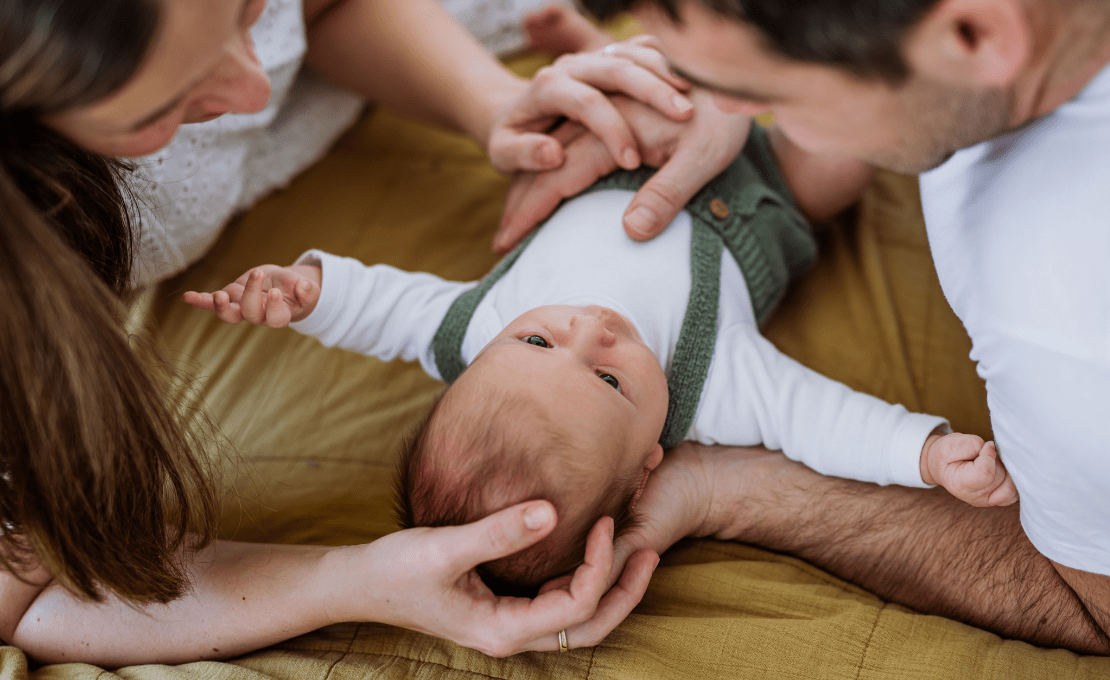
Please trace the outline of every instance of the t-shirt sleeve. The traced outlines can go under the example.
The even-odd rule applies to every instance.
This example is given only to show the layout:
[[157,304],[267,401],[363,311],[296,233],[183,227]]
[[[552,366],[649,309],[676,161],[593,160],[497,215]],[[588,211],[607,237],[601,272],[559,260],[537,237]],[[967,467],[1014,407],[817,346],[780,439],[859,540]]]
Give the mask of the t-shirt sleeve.
[[313,250],[298,258],[298,265],[319,260],[322,271],[322,287],[320,300],[311,314],[301,321],[289,325],[297,331],[316,338],[326,346],[342,348],[388,361],[398,358],[408,361],[418,360],[430,376],[440,379],[432,351],[432,341],[446,312],[456,298],[476,284],[446,281],[431,274],[406,272],[387,265],[367,266],[354,259],[335,256]]
[[1110,387],[1110,366],[1093,358],[1077,356],[1034,343],[1011,339],[1006,356],[1009,363],[988,382],[988,402],[1000,457],[1013,478],[1019,493],[1022,525],[1031,542],[1045,556],[1068,567],[1110,576]]
[[758,445],[777,450],[823,474],[883,484],[925,487],[919,469],[921,449],[930,432],[947,423],[943,418],[915,413],[851,389],[811,370],[783,354],[753,328],[738,325],[720,331],[699,407],[689,438],[707,444]]

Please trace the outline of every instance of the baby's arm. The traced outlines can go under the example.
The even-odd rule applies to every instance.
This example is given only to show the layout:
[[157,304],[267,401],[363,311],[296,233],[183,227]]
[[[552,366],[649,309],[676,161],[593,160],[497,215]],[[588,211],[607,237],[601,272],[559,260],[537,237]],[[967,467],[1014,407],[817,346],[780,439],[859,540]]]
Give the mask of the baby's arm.
[[740,324],[720,331],[691,437],[704,444],[764,445],[823,474],[877,483],[922,487],[928,486],[920,475],[920,458],[924,443],[937,428],[947,425],[942,418],[907,411],[819,374],[783,354],[752,327]]
[[1010,505],[1019,499],[1014,481],[1003,466],[993,442],[986,442],[978,436],[958,433],[938,434],[934,433],[926,441],[921,451],[920,470],[923,481],[929,484],[939,484],[958,498],[974,506],[983,507],[998,505]]
[[[457,297],[476,284],[446,281],[431,274],[406,272],[387,265],[367,266],[353,259],[310,250],[291,267],[256,267],[223,290],[211,294],[187,293],[183,301],[216,313],[231,324],[243,320],[277,327],[288,324],[297,331],[316,338],[328,347],[338,347],[387,361],[399,358],[409,361],[420,360],[428,375],[439,378],[431,348],[434,336],[449,307]],[[249,275],[256,270],[262,271],[262,279],[255,284]],[[299,286],[307,286],[303,298]],[[257,301],[254,291],[257,284]]]
[[220,291],[209,293],[189,291],[183,295],[183,301],[202,310],[214,312],[221,320],[233,324],[246,320],[250,323],[278,328],[306,318],[315,308],[320,296],[322,276],[320,267],[312,265],[294,265],[290,267],[281,267],[274,265],[264,265],[250,270]]

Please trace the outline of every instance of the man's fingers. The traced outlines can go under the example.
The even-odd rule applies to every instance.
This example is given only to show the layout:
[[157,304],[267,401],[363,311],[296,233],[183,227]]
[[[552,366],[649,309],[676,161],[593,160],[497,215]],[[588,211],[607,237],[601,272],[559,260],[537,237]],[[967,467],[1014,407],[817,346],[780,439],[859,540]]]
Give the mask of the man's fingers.
[[635,240],[647,240],[655,236],[666,228],[708,178],[702,179],[695,174],[697,165],[686,162],[682,157],[675,157],[666,164],[640,188],[624,215],[623,226],[629,237]]
[[506,508],[471,524],[454,527],[449,543],[452,553],[450,557],[457,572],[461,574],[469,571],[480,564],[516,553],[536,543],[553,530],[557,520],[554,507],[548,501],[533,501]]

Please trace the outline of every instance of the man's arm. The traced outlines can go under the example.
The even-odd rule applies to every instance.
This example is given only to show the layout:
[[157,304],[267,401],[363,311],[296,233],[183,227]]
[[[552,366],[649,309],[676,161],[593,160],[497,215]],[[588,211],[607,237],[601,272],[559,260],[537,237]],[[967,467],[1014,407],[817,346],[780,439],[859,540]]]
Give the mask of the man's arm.
[[823,476],[775,451],[686,444],[670,452],[651,477],[637,508],[645,517],[640,528],[620,540],[619,556],[645,547],[661,552],[686,535],[741,541],[798,556],[889,601],[926,613],[959,620],[1005,637],[1092,654],[1110,655],[1110,578],[1056,566],[1036,550],[1022,531],[1016,506],[973,508],[942,490],[882,486]]
[[955,619],[999,634],[1043,646],[1064,647],[1081,653],[1110,654],[1110,640],[1106,632],[1110,619],[1110,578],[1066,569],[1067,578],[1027,540],[1019,522],[1018,507],[974,508],[940,489],[926,490],[879,486],[822,476],[773,452],[740,449],[704,450],[697,457],[710,471],[705,477],[712,485],[706,520],[696,534],[747,542],[796,555],[885,599],[923,612]]

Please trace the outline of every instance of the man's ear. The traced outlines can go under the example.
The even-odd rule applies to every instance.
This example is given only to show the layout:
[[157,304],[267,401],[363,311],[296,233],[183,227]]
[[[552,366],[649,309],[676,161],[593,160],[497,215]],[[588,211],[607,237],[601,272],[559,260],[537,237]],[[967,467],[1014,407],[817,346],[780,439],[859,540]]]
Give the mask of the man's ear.
[[904,45],[904,54],[914,72],[942,82],[975,87],[1006,87],[1012,84],[1032,57],[1034,34],[1032,21],[1027,4],[1022,0],[940,0],[908,33]]

